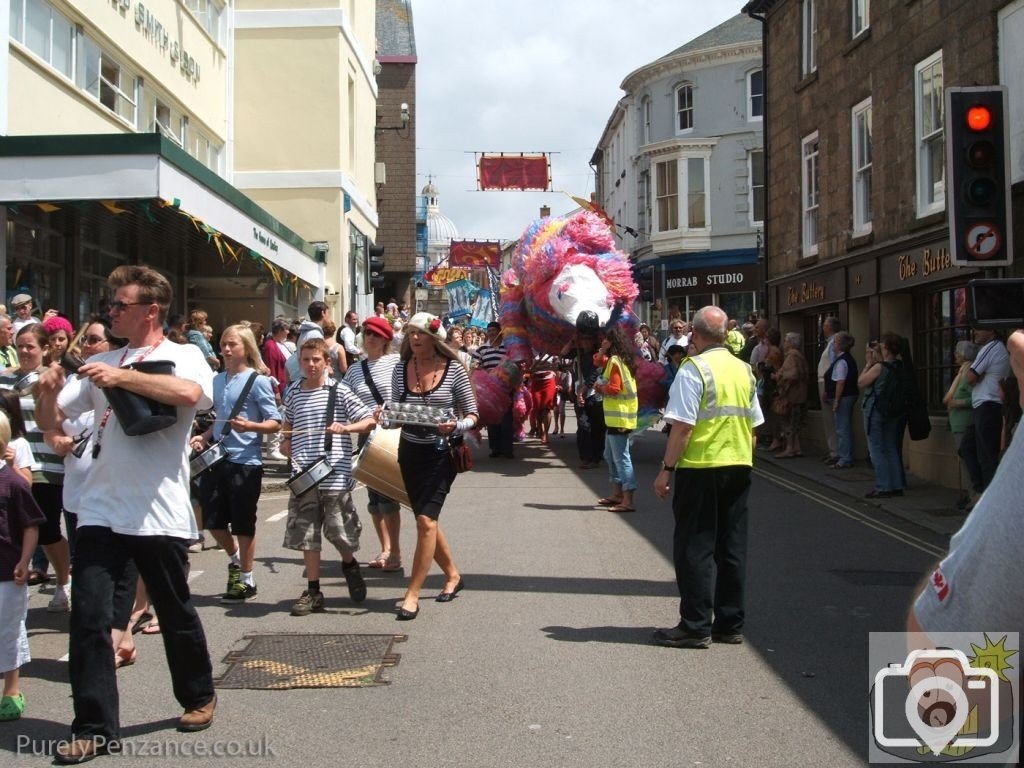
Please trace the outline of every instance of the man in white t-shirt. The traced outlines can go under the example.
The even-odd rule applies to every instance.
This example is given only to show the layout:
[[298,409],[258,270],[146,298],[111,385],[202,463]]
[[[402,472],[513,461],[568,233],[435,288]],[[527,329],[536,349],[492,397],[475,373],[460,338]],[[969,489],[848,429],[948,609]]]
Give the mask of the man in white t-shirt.
[[822,323],[822,329],[824,340],[824,348],[819,359],[817,370],[817,375],[819,395],[819,402],[823,404],[821,409],[823,426],[828,450],[825,461],[833,465],[839,458],[838,450],[837,433],[833,409],[824,406],[825,400],[825,375],[835,362],[837,357],[832,340],[835,333],[843,329],[838,319],[833,317],[827,317]]
[[999,463],[1003,418],[1001,382],[1010,373],[1010,362],[1005,344],[993,329],[974,329],[974,340],[980,349],[966,374],[967,382],[971,388],[972,420],[960,444],[959,455],[963,458],[972,482],[973,497],[971,507],[992,481]]
[[[114,588],[131,560],[137,567],[161,622],[166,655],[176,698],[185,710],[176,725],[180,731],[199,731],[211,725],[216,704],[211,663],[202,624],[191,600],[186,576],[188,542],[199,537],[189,496],[188,438],[196,411],[212,407],[212,372],[197,347],[166,341],[162,328],[172,299],[172,288],[164,276],[149,267],[127,265],[116,268],[107,281],[115,296],[110,305],[113,335],[128,339],[128,348],[95,355],[78,370],[78,378],[65,386],[64,370],[56,363],[39,378],[36,419],[42,429],[58,429],[65,416],[72,419],[89,410],[95,410],[94,461],[80,493],[70,636],[69,670],[75,715],[71,739],[57,748],[56,761],[75,764],[116,749],[120,735],[114,659],[110,643]],[[122,424],[105,395],[115,388],[170,406],[174,424],[129,437],[133,423]],[[124,366],[142,362],[168,361],[174,365],[169,373],[146,373]]]

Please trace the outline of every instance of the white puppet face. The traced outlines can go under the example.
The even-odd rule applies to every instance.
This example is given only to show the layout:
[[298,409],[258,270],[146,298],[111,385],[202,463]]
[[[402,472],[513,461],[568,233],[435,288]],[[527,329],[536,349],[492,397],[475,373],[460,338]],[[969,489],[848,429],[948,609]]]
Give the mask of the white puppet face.
[[613,308],[613,302],[608,290],[593,269],[580,263],[565,266],[552,282],[548,294],[549,302],[554,313],[562,319],[574,326],[580,313],[589,310],[596,313],[602,326],[608,322]]

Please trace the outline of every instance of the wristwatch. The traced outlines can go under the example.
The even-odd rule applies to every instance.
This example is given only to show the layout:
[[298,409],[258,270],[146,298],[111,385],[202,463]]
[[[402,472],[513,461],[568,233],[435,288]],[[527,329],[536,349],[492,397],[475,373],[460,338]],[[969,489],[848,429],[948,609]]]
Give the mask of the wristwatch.
[[675,467],[670,465],[666,463],[663,463],[663,470],[669,472],[673,472],[675,469]]

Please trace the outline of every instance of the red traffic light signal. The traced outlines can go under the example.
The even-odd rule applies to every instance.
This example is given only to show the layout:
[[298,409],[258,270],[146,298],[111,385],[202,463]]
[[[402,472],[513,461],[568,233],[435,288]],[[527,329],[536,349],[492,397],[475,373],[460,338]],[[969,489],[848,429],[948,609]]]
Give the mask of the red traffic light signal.
[[958,266],[991,267],[1009,265],[1013,261],[1011,207],[1008,167],[1009,141],[1006,117],[1007,89],[1002,86],[954,87],[946,89],[946,144],[947,154],[946,197],[952,262]]

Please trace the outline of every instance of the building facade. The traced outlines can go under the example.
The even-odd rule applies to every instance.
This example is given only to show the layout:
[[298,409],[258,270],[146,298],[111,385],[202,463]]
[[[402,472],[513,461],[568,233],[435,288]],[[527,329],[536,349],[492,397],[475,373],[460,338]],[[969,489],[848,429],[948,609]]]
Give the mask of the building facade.
[[951,86],[1004,83],[1010,87],[1015,221],[1021,222],[1024,133],[1024,107],[1015,96],[1024,90],[1024,63],[1018,43],[1024,38],[1024,4],[1021,0],[941,3],[918,0],[884,5],[863,0],[843,2],[843,14],[820,0],[754,0],[743,9],[764,22],[768,172],[767,266],[769,307],[781,330],[803,332],[809,359],[821,352],[820,323],[827,315],[836,315],[858,340],[853,355],[862,362],[864,343],[890,331],[908,338],[922,389],[934,416],[931,438],[906,445],[905,458],[914,474],[944,483],[958,477],[952,439],[946,429],[941,402],[954,373],[953,351],[957,341],[969,337],[966,285],[971,277],[1009,275],[1013,270],[981,270],[955,267],[951,262],[946,207],[944,89]]
[[688,319],[701,306],[716,303],[733,316],[742,318],[760,309],[759,239],[763,218],[765,192],[762,144],[763,80],[761,65],[761,29],[756,22],[740,14],[628,75],[620,86],[627,93],[614,107],[592,161],[597,171],[597,200],[615,221],[622,248],[640,265],[654,268],[654,304],[650,318],[667,328],[668,316],[677,312]]
[[317,293],[324,277],[313,246],[291,227],[230,184],[233,149],[233,19],[231,6],[211,0],[0,0],[0,34],[10,42],[0,61],[0,80],[6,87],[0,101],[0,219],[6,233],[0,244],[0,273],[5,301],[18,292],[33,295],[38,309],[57,307],[77,322],[97,309],[105,292],[104,278],[117,264],[143,262],[161,269],[175,284],[177,311],[202,304],[216,326],[244,317],[265,322],[276,313],[293,314]]
[[376,120],[376,199],[379,221],[376,244],[384,248],[384,267],[382,284],[375,289],[376,300],[386,302],[391,298],[412,305],[412,276],[417,270],[417,214],[415,142],[416,132],[416,46],[411,3],[407,0],[378,0],[376,16],[378,76],[378,89]]

